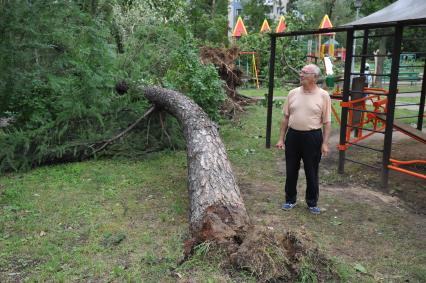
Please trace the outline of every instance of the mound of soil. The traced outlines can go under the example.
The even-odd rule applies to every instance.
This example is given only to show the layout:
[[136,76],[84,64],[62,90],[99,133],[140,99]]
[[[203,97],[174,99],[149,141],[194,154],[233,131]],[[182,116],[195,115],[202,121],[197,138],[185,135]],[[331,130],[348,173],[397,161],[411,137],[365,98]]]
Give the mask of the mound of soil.
[[306,277],[312,275],[320,282],[333,279],[338,280],[337,273],[333,271],[333,264],[325,255],[320,252],[316,246],[311,243],[315,242],[302,232],[279,231],[259,226],[255,226],[250,231],[236,252],[230,255],[232,264],[238,268],[245,269],[258,277],[260,282],[293,282],[302,277]]

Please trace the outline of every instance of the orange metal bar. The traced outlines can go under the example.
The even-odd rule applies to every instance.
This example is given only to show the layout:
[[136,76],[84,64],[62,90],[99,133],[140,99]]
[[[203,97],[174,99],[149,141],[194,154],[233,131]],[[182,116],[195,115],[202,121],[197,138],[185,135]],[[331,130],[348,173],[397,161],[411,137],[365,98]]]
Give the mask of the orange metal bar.
[[[346,135],[346,141],[354,144],[363,140],[369,137],[376,132],[370,132],[364,135],[365,131],[362,130],[366,124],[371,123],[375,131],[382,131],[385,127],[385,123],[378,119],[374,113],[369,113],[361,112],[361,118],[360,123],[354,124],[353,122],[354,110],[348,110],[348,121]],[[387,97],[381,99],[381,95],[385,95],[389,93],[386,89],[370,88],[364,88],[365,92],[375,93],[358,99],[345,102],[341,100],[340,105],[341,107],[352,108],[362,110],[367,110],[366,103],[367,100],[370,100],[374,108],[373,112],[383,113],[387,113]],[[351,140],[351,133],[355,126],[358,128],[357,137]],[[348,143],[337,148],[340,150],[346,150],[352,145]],[[336,110],[332,107],[333,113],[340,125],[341,122],[337,115]],[[335,91],[333,94],[337,96],[341,95],[341,91]],[[336,98],[340,100],[340,96]],[[362,105],[355,105],[360,104]]]
[[424,174],[414,172],[406,169],[400,168],[396,166],[390,165],[388,165],[388,168],[399,172],[403,173],[420,178],[426,180],[426,175]]
[[352,106],[350,102],[346,102],[342,101],[341,103],[340,101],[340,106],[343,107],[351,107]]
[[389,159],[391,163],[395,166],[402,165],[408,165],[418,163],[422,164],[426,164],[426,160],[413,160],[405,161],[401,161],[394,159]]
[[[361,136],[353,140],[348,140],[352,143],[356,143],[365,139],[374,134],[376,133],[374,132],[369,132],[368,134]],[[379,131],[384,129],[385,128],[384,126],[382,127],[379,129],[378,129]],[[350,145],[349,143],[348,148]]]
[[349,148],[349,144],[342,145],[338,144],[337,143],[336,148],[339,150],[344,151],[348,149]]
[[[373,95],[387,95],[389,94],[388,90],[386,90],[382,88],[364,88],[363,91]],[[337,88],[333,93],[333,95],[338,96],[342,96],[342,90],[339,88]]]
[[333,114],[334,114],[335,119],[336,119],[340,126],[341,122],[333,105],[331,105]]
[[373,92],[379,94],[385,95],[389,94],[389,91],[385,89],[381,88],[364,88],[364,91],[367,92]]
[[346,136],[346,141],[349,141],[351,137],[352,125],[353,113],[350,109],[350,111],[348,111],[348,116],[349,114],[348,120]]
[[385,99],[381,99],[376,101],[371,102],[373,103],[373,106],[377,107],[377,108],[383,105],[387,104],[387,98],[383,98]]
[[348,101],[349,103],[353,104],[355,103],[364,102],[369,99],[372,99],[377,97],[377,95],[370,95],[368,96],[354,100]]

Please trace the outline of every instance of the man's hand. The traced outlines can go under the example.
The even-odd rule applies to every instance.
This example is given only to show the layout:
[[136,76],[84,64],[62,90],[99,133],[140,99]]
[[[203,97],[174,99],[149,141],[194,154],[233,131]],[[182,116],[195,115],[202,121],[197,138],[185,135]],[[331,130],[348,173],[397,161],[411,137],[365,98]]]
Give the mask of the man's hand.
[[329,152],[329,147],[327,143],[323,143],[321,148],[321,152],[324,157],[327,157]]
[[277,142],[276,147],[276,148],[280,149],[284,149],[284,142],[281,140]]

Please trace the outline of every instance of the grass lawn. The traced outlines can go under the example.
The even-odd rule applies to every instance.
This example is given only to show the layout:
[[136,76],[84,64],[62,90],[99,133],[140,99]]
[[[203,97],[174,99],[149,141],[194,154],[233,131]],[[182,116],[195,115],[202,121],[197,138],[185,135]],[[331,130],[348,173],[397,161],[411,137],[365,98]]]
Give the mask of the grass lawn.
[[[266,97],[264,96],[268,94],[268,88],[258,88],[260,89],[252,88],[240,88],[239,87],[238,92],[246,96],[253,97]],[[282,97],[287,96],[289,91],[289,90],[293,89],[290,87],[286,87],[284,88],[274,88],[274,96],[277,97],[277,96]]]
[[398,86],[398,90],[400,93],[407,92],[419,92],[420,94],[421,88],[421,81],[420,83],[406,84],[399,84]]
[[[183,252],[183,242],[188,234],[187,168],[185,151],[167,151],[147,155],[141,160],[96,160],[37,168],[27,173],[11,173],[0,177],[0,282],[81,282],[256,282],[256,278],[242,270],[232,270],[217,256],[207,256],[208,244],[200,247],[191,259],[179,265]],[[279,231],[286,229],[302,230],[326,253],[331,257],[343,282],[417,282],[426,282],[426,258],[424,236],[426,225],[424,215],[413,214],[400,202],[368,185],[378,175],[348,165],[347,170],[354,173],[342,175],[336,174],[336,155],[331,156],[322,163],[320,204],[325,211],[318,218],[308,214],[303,207],[303,176],[300,181],[300,204],[294,211],[286,213],[279,209],[283,198],[284,167],[282,151],[264,148],[266,107],[252,106],[234,122],[222,122],[221,133],[250,215],[254,224],[265,225]],[[272,144],[277,140],[281,110],[274,106]],[[300,282],[314,282],[315,274],[301,274]]]

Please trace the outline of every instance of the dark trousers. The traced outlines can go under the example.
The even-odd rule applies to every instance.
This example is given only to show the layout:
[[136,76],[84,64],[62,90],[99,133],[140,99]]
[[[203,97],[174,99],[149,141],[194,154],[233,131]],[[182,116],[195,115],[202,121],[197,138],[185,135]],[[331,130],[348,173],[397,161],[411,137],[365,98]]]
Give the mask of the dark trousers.
[[323,140],[321,129],[309,131],[298,131],[290,128],[287,133],[285,141],[286,176],[285,190],[286,202],[295,203],[297,198],[297,188],[298,174],[300,167],[300,161],[303,160],[303,161],[307,184],[306,193],[306,202],[309,207],[317,206],[317,203],[319,195],[319,177],[318,173],[319,169],[319,165],[321,158],[321,148]]

